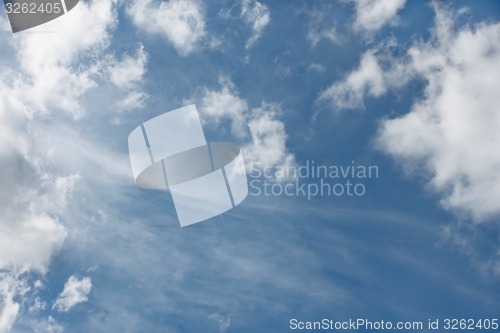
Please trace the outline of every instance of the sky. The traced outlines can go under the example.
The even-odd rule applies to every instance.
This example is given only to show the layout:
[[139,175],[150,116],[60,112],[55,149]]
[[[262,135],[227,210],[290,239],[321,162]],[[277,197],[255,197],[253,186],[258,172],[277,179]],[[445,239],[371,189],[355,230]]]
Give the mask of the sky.
[[[451,318],[494,319],[500,314],[500,108],[500,3],[496,1],[453,1],[367,0],[313,1],[81,0],[75,8],[53,21],[13,35],[4,9],[0,16],[0,332],[289,332],[291,319],[302,321],[366,319],[374,321],[423,321]],[[242,203],[227,213],[181,229],[170,192],[141,189],[134,184],[126,140],[131,131],[149,118],[195,103],[208,141],[230,141],[240,145],[247,169],[250,193]],[[297,184],[345,183],[346,179],[297,178],[262,172],[296,168],[313,164],[330,168],[376,166],[375,176],[347,178],[364,190],[362,195],[311,195],[262,192],[264,181],[276,189]]]

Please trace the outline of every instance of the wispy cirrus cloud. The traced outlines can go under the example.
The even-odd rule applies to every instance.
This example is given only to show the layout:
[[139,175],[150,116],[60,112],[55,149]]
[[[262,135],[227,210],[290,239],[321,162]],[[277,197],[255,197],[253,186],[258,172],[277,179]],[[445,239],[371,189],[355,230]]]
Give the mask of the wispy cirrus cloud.
[[256,0],[242,0],[241,7],[241,16],[246,24],[252,29],[252,35],[247,41],[245,45],[247,49],[251,48],[257,41],[259,39],[265,28],[271,21],[270,9],[267,5],[263,4]]

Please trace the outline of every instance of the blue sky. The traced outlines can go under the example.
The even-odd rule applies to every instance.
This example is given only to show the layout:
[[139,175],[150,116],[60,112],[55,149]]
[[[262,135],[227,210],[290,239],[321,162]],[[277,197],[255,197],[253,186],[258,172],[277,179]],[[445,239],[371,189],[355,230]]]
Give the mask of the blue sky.
[[[439,318],[497,318],[500,312],[499,175],[500,4],[495,1],[426,2],[422,1],[222,1],[84,0],[64,16],[28,31],[12,34],[5,11],[0,16],[1,38],[0,88],[0,332],[288,332],[292,317],[302,321],[368,319],[375,321],[424,321]],[[377,165],[380,177],[363,181],[367,192],[362,196],[248,196],[243,203],[226,213],[198,224],[180,228],[170,193],[136,188],[128,156],[127,137],[142,121],[195,102],[208,140],[238,142],[248,165],[298,167],[311,161],[324,166]],[[282,184],[293,180],[271,179],[273,183]]]

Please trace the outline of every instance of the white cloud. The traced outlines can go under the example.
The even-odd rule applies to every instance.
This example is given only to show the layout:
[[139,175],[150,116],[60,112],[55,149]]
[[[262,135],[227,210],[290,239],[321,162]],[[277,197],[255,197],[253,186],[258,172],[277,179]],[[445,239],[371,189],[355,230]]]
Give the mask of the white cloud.
[[182,55],[186,55],[193,51],[199,44],[205,35],[205,21],[201,4],[195,0],[170,0],[166,2],[151,0],[134,0],[128,8],[127,13],[131,17],[134,24],[139,28],[151,34],[163,35],[176,49]]
[[132,57],[129,55],[125,55],[121,61],[113,61],[113,59],[107,69],[110,77],[110,81],[118,87],[127,88],[136,84],[142,80],[144,75],[146,71],[147,59],[147,54],[144,49],[142,43],[138,48],[136,57]]
[[35,314],[41,311],[46,309],[47,303],[39,298],[40,297],[36,297],[32,305],[28,308],[28,312],[31,314]]
[[286,144],[287,136],[283,122],[278,120],[281,114],[281,109],[279,105],[275,103],[263,103],[260,107],[253,109],[249,117],[248,124],[251,136],[251,141],[242,148],[245,159],[247,164],[255,164],[263,167],[280,165],[285,167],[294,164],[294,156],[287,151]]
[[252,47],[257,41],[260,37],[264,29],[270,22],[270,11],[268,6],[261,3],[255,0],[242,0],[241,12],[241,16],[246,24],[252,28],[252,35],[247,41],[245,47],[248,49]]
[[113,9],[115,1],[110,0],[81,3],[65,15],[42,26],[33,29],[33,32],[46,30],[54,31],[58,33],[29,33],[15,35],[12,41],[16,50],[24,76],[20,77],[17,73],[10,73],[15,76],[16,84],[15,88],[11,93],[16,93],[30,108],[44,112],[51,112],[48,110],[65,110],[77,117],[82,115],[84,111],[78,100],[85,92],[96,85],[92,77],[95,73],[96,69],[89,65],[74,66],[76,62],[84,55],[91,55],[103,50],[109,42],[109,32],[116,23],[116,15]]
[[[0,269],[11,269],[16,274],[31,271],[45,274],[52,255],[61,248],[67,232],[57,218],[64,213],[67,202],[79,178],[78,174],[64,175],[49,172],[46,166],[44,153],[39,150],[35,123],[40,115],[49,113],[56,109],[63,109],[76,116],[81,111],[80,98],[85,91],[96,84],[91,77],[95,71],[95,54],[101,54],[109,39],[109,32],[116,22],[112,0],[81,3],[67,14],[40,27],[34,28],[34,32],[46,29],[56,33],[25,33],[12,36],[8,39],[16,55],[18,65],[0,75],[0,164],[0,177],[3,183],[0,208]],[[90,63],[76,66],[77,61],[94,58]]]
[[0,95],[0,130],[3,134],[0,138],[0,178],[3,184],[0,195],[0,269],[12,269],[18,274],[32,270],[45,274],[51,255],[62,246],[66,233],[65,229],[58,221],[56,217],[64,208],[76,180],[78,176],[57,176],[44,172],[30,148],[30,141],[27,136],[28,128],[25,124],[31,119],[25,113],[22,103],[11,96]]
[[88,301],[88,296],[92,288],[92,282],[90,277],[85,277],[80,280],[75,276],[71,276],[66,283],[62,292],[57,299],[52,308],[60,312],[67,312],[77,304],[83,303]]
[[356,7],[356,19],[354,25],[355,28],[359,30],[374,32],[380,29],[385,25],[393,22],[399,10],[400,10],[404,7],[406,0],[353,0]]
[[478,221],[484,220],[500,214],[500,205],[497,200],[500,195],[500,155],[495,153],[500,151],[500,116],[498,112],[500,84],[500,46],[496,41],[500,40],[500,24],[482,24],[474,28],[466,27],[454,32],[452,14],[436,5],[436,27],[431,41],[413,45],[408,52],[411,57],[410,65],[416,73],[428,82],[424,98],[413,105],[409,113],[399,118],[386,120],[382,124],[380,131],[379,144],[387,152],[402,162],[409,172],[425,173],[429,188],[441,194],[443,206],[455,211],[465,213]]
[[366,94],[376,97],[380,96],[385,93],[387,89],[383,71],[372,51],[369,51],[363,54],[359,67],[348,75],[343,81],[334,84],[320,94],[320,100],[326,100],[332,103],[333,107],[338,110],[347,109],[364,108],[363,100]]
[[[112,56],[108,56],[99,66],[107,72],[103,74],[119,89],[112,94],[121,95],[115,105],[115,110],[120,112],[132,110],[144,107],[146,101],[149,96],[142,90],[142,83],[147,69],[148,55],[142,44],[138,48],[134,57],[127,54],[119,61]],[[119,124],[123,121],[117,117],[113,120]]]
[[349,109],[364,109],[364,100],[367,96],[372,97],[379,97],[386,93],[389,89],[400,89],[413,78],[416,74],[412,66],[408,66],[407,56],[399,58],[392,55],[392,51],[397,45],[395,38],[389,38],[383,43],[375,47],[364,52],[361,57],[358,67],[346,75],[344,79],[333,83],[333,84],[320,94],[318,100],[330,103],[331,107],[338,111]]
[[227,78],[220,78],[221,90],[211,90],[205,87],[203,89],[202,95],[199,106],[202,117],[204,121],[219,124],[224,120],[227,119],[231,121],[231,130],[232,134],[242,138],[248,134],[246,126],[246,115],[248,108],[247,102],[239,97],[235,90],[234,85]]
[[17,315],[19,311],[20,305],[14,301],[14,296],[17,294],[18,282],[13,276],[4,273],[0,273],[0,333],[4,333],[9,332],[13,325],[16,319]]
[[[396,119],[386,119],[381,124],[378,141],[380,147],[403,164],[407,173],[422,175],[428,182],[428,188],[441,195],[441,203],[446,208],[466,215],[480,222],[500,214],[500,206],[497,199],[500,195],[500,178],[498,171],[500,156],[491,152],[500,151],[500,118],[497,111],[500,100],[500,81],[500,46],[494,42],[500,39],[500,24],[484,23],[475,27],[465,26],[458,30],[454,28],[455,17],[446,9],[434,4],[436,16],[430,39],[414,43],[402,57],[395,58],[383,48],[368,50],[362,57],[360,65],[342,81],[335,83],[321,94],[320,99],[329,101],[335,109],[362,108],[365,96],[379,97],[391,89],[399,89],[412,79],[422,79],[427,83],[423,98],[414,103],[409,113]],[[389,48],[394,45],[394,41],[389,41]]]
[[280,106],[275,103],[263,103],[260,107],[250,108],[245,100],[240,97],[232,82],[225,78],[220,78],[221,90],[214,90],[204,87],[196,98],[185,103],[198,103],[200,114],[204,122],[218,126],[223,126],[225,121],[230,121],[232,134],[242,139],[244,143],[243,154],[246,164],[254,163],[261,166],[287,165],[294,162],[294,156],[286,149],[286,141],[287,137],[284,123],[279,119],[282,114]]
[[[104,70],[97,58],[104,58],[109,43],[110,33],[116,23],[115,0],[95,0],[81,3],[67,14],[27,33],[13,34],[3,34],[1,43],[12,52],[12,57],[1,61],[2,68],[9,68],[0,74],[0,178],[2,185],[0,192],[0,272],[4,272],[0,278],[0,332],[9,330],[14,324],[22,306],[26,300],[24,285],[26,281],[18,279],[25,273],[34,273],[43,275],[47,272],[52,256],[60,250],[66,238],[67,229],[63,224],[67,215],[67,205],[80,179],[79,173],[66,173],[62,167],[55,171],[51,166],[50,146],[43,146],[42,142],[51,142],[53,131],[59,135],[57,125],[50,125],[54,111],[63,110],[76,118],[86,113],[81,101],[84,94],[98,84],[99,76]],[[59,326],[49,320],[46,332],[60,332]],[[43,301],[33,304],[32,311],[43,308]],[[73,136],[69,135],[64,138],[67,145],[73,140]],[[72,152],[65,155],[65,160],[71,160]],[[40,130],[45,126],[54,126],[48,131]],[[52,33],[36,33],[50,30]]]

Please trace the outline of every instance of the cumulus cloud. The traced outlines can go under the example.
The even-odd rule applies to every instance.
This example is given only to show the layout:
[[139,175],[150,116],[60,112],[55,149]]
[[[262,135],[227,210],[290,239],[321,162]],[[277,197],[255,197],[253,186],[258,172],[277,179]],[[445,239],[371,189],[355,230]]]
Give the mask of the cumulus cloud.
[[271,19],[269,7],[255,0],[242,0],[241,12],[241,16],[246,24],[252,29],[252,35],[247,41],[245,45],[247,49],[251,48],[257,41],[260,37],[265,27],[269,24]]
[[406,0],[354,0],[356,11],[356,19],[354,25],[355,29],[365,31],[373,32],[379,30],[385,25],[393,22],[399,10],[400,10],[404,7]]
[[12,269],[18,274],[32,270],[45,274],[51,255],[62,246],[66,233],[65,229],[58,221],[56,216],[63,211],[77,179],[78,175],[58,176],[44,172],[36,157],[29,148],[30,142],[27,135],[29,118],[22,107],[22,103],[11,96],[0,95],[0,131],[4,134],[0,138],[0,179],[2,183],[0,194],[0,269]]
[[333,84],[320,95],[319,99],[329,101],[335,109],[352,109],[364,107],[364,98],[366,94],[376,97],[380,96],[385,93],[387,89],[383,71],[373,53],[369,51],[363,54],[359,67],[348,75],[344,80]]
[[141,81],[146,71],[147,59],[147,54],[144,49],[144,45],[140,44],[135,57],[126,54],[120,62],[113,59],[107,67],[111,82],[119,87],[126,88],[134,85]]
[[244,142],[243,153],[246,164],[253,164],[263,166],[288,165],[294,163],[294,156],[286,149],[286,142],[287,136],[284,124],[280,119],[282,112],[279,104],[263,102],[259,107],[251,108],[245,100],[240,97],[233,84],[229,79],[223,77],[219,79],[221,87],[218,91],[205,87],[200,90],[197,97],[188,102],[196,102],[199,106],[199,111],[204,122],[218,126],[224,126],[224,121],[229,121],[232,134],[240,138]]
[[92,288],[92,282],[90,277],[86,277],[79,279],[75,276],[71,276],[65,284],[64,288],[62,292],[57,299],[52,308],[60,312],[67,312],[77,304],[83,303],[88,301],[88,296]]
[[247,163],[263,167],[280,165],[285,167],[294,164],[294,156],[287,151],[286,144],[287,136],[283,122],[278,120],[281,115],[281,108],[279,104],[273,103],[263,103],[260,107],[252,109],[249,117],[248,124],[251,137],[251,141],[243,147],[243,152]]
[[116,23],[116,15],[113,9],[115,1],[110,0],[81,3],[65,15],[40,27],[34,28],[32,32],[47,29],[58,33],[34,33],[16,35],[12,40],[16,50],[23,76],[21,77],[16,73],[10,73],[16,81],[16,89],[9,93],[17,93],[29,107],[47,113],[51,110],[64,110],[77,117],[85,113],[78,100],[87,91],[96,85],[93,75],[96,69],[89,65],[76,66],[75,62],[81,59],[82,54],[92,55],[92,53],[103,49],[109,43],[109,33]]
[[349,109],[364,109],[364,99],[367,97],[379,97],[385,94],[388,90],[395,89],[399,89],[411,80],[416,74],[412,66],[408,66],[407,57],[396,57],[392,54],[392,50],[398,45],[394,39],[390,38],[383,43],[377,46],[364,52],[361,56],[358,67],[346,75],[343,80],[335,82],[320,94],[318,100],[330,104],[332,108],[338,111]]
[[361,58],[360,65],[342,80],[333,84],[320,95],[320,100],[328,101],[337,110],[365,107],[363,101],[367,96],[378,97],[393,89],[398,89],[413,79],[422,79],[427,83],[423,98],[413,104],[409,113],[396,119],[385,119],[381,124],[377,142],[380,148],[401,162],[409,174],[418,174],[428,179],[428,188],[441,195],[441,202],[444,207],[467,215],[480,222],[500,213],[500,206],[497,199],[500,194],[500,177],[497,171],[500,164],[500,156],[491,152],[500,151],[500,141],[499,137],[500,119],[498,112],[500,84],[500,48],[497,42],[500,36],[500,23],[482,23],[475,27],[465,26],[457,29],[454,25],[455,16],[447,9],[435,4],[435,24],[429,40],[415,42],[402,57],[396,58],[385,48],[372,49],[365,52]]
[[[50,122],[55,111],[63,111],[75,118],[81,117],[86,112],[82,101],[85,94],[98,84],[106,68],[105,64],[96,59],[111,59],[117,64],[129,61],[126,55],[120,63],[105,55],[111,32],[117,22],[115,9],[117,2],[113,0],[95,0],[81,3],[67,14],[40,27],[34,28],[32,32],[12,35],[6,33],[1,36],[2,44],[13,53],[11,58],[1,60],[2,72],[0,76],[0,177],[2,185],[0,192],[0,288],[0,331],[10,331],[25,301],[26,285],[29,281],[21,276],[43,275],[47,272],[52,256],[60,250],[66,238],[67,230],[63,223],[67,214],[67,205],[81,179],[78,172],[65,173],[62,163],[57,170],[51,167],[51,145],[44,145],[53,139],[52,132],[61,135],[59,127],[55,131]],[[29,311],[37,312],[44,305],[40,299]],[[55,332],[61,331],[56,324],[48,321],[48,326]],[[69,147],[73,136],[67,135],[64,140]],[[68,156],[75,156],[72,152],[65,155],[65,160],[71,160]],[[36,33],[48,30],[55,33]]]
[[76,62],[85,57],[90,58],[98,51],[102,52],[109,39],[109,32],[116,22],[112,0],[85,2],[60,18],[45,24],[44,28],[58,33],[32,34],[19,34],[11,37],[10,44],[16,52],[16,60],[18,65],[0,76],[0,133],[0,164],[0,177],[2,181],[0,220],[0,268],[10,268],[17,274],[29,271],[34,271],[45,274],[51,257],[62,245],[66,232],[57,217],[63,213],[67,202],[79,178],[78,174],[60,175],[48,171],[44,162],[44,152],[38,151],[32,127],[39,114],[47,114],[57,109],[63,109],[74,115],[81,111],[80,98],[85,91],[95,84],[91,77],[95,70],[94,62],[75,67]]
[[171,0],[166,2],[151,0],[134,0],[128,8],[127,11],[133,22],[138,28],[148,33],[156,35],[161,35],[169,41],[181,55],[186,55],[193,51],[200,43],[206,34],[205,29],[205,20],[201,4],[195,0]]
[[[103,73],[118,90],[116,94],[122,96],[115,104],[115,110],[120,112],[132,110],[144,107],[146,101],[148,96],[143,90],[142,83],[147,69],[148,55],[142,44],[140,44],[134,57],[126,53],[121,60],[117,60],[114,56],[108,56],[100,65],[106,73]],[[118,118],[114,118],[117,123],[122,121]]]
[[248,110],[248,106],[246,101],[239,97],[235,90],[233,83],[229,80],[221,77],[219,81],[221,85],[221,90],[211,90],[204,86],[199,106],[201,111],[202,118],[207,122],[219,124],[224,120],[227,119],[231,122],[231,130],[232,134],[242,138],[248,134],[246,126],[246,114]]
[[497,79],[500,75],[500,49],[497,41],[500,36],[500,23],[482,23],[475,27],[465,26],[458,29],[454,28],[455,16],[447,9],[434,3],[436,16],[430,39],[414,43],[403,56],[396,58],[385,48],[370,49],[362,55],[360,65],[342,80],[333,84],[321,94],[319,99],[330,102],[333,108],[337,110],[363,108],[366,96],[378,97],[390,90],[398,89],[413,79],[422,79],[427,83],[423,98],[413,104],[409,113],[396,119],[385,119],[381,124],[377,142],[380,148],[401,162],[409,174],[424,176],[428,181],[428,188],[441,195],[441,203],[445,208],[465,214],[479,222],[500,214],[500,207],[496,199],[500,194],[500,177],[497,171],[500,164],[500,157],[490,152],[500,151],[500,140],[498,136],[500,121],[498,113],[500,83]]
[[431,41],[414,44],[408,52],[411,58],[410,64],[415,72],[428,82],[425,92],[425,97],[414,104],[409,113],[399,118],[385,120],[380,128],[379,143],[384,150],[402,162],[409,172],[423,172],[431,189],[441,194],[443,207],[464,213],[479,221],[500,215],[500,206],[497,199],[500,195],[500,155],[494,153],[500,150],[500,115],[498,111],[500,84],[500,46],[496,41],[500,40],[500,23],[492,24],[482,24],[474,28],[466,27],[456,31],[453,27],[453,14],[436,5],[436,26]]

